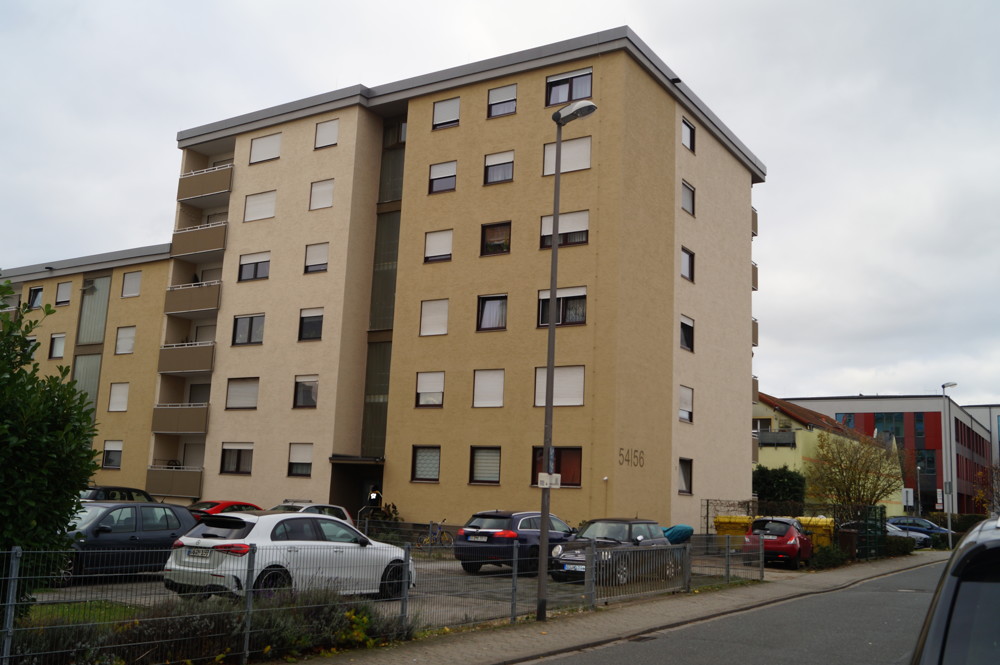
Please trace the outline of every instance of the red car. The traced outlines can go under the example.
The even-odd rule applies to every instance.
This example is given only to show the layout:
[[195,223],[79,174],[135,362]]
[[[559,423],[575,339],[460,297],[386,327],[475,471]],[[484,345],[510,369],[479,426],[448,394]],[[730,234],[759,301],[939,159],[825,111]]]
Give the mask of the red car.
[[262,510],[259,506],[251,503],[239,501],[224,501],[204,500],[188,506],[188,509],[198,522],[204,515],[253,510]]
[[800,562],[808,563],[812,556],[813,546],[810,536],[812,532],[804,529],[798,519],[782,517],[763,517],[754,519],[745,537],[743,552],[750,554],[759,551],[761,540],[763,545],[765,563],[778,562],[787,564],[791,569],[798,570]]

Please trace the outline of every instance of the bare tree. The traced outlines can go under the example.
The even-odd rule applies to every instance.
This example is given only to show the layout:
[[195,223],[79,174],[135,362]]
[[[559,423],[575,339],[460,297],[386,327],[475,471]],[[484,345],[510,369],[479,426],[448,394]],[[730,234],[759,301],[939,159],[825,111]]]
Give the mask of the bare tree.
[[974,488],[973,497],[975,502],[983,511],[992,515],[1000,514],[1000,461],[977,473],[974,481]]
[[901,457],[892,443],[885,443],[870,437],[860,436],[857,440],[831,434],[827,432],[819,432],[817,438],[816,459],[806,462],[807,492],[813,497],[845,505],[874,505],[890,497],[903,487]]

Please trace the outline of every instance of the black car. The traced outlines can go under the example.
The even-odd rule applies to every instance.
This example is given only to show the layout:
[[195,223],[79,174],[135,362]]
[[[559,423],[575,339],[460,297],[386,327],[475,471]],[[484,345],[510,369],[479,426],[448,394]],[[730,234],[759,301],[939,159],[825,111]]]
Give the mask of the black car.
[[958,543],[943,572],[930,605],[911,660],[912,665],[947,663],[1000,663],[1000,641],[997,637],[996,612],[1000,604],[1000,520],[993,518],[974,526]]
[[176,540],[192,528],[198,522],[185,507],[165,503],[133,502],[86,502],[76,516],[70,535],[74,552],[65,572],[66,576],[85,574],[158,571],[162,569]]
[[[454,540],[453,553],[467,573],[478,573],[484,564],[512,566],[514,556],[514,542],[518,544],[518,572],[536,572],[538,563],[541,513],[537,511],[526,511],[522,512],[496,510],[475,513],[458,532]],[[564,542],[571,536],[574,530],[556,516],[550,515],[549,538],[550,546]]]
[[671,542],[664,536],[662,527],[656,521],[634,518],[604,518],[588,521],[571,540],[552,549],[554,561],[552,579],[558,582],[584,579],[586,574],[588,550],[593,546],[595,550],[597,584],[625,584],[638,575],[654,572],[662,567],[671,567],[673,556],[659,555],[652,550],[669,546]]
[[91,486],[81,491],[80,498],[84,501],[113,501],[117,502],[124,501],[154,502],[153,497],[144,490],[135,488],[114,486]]

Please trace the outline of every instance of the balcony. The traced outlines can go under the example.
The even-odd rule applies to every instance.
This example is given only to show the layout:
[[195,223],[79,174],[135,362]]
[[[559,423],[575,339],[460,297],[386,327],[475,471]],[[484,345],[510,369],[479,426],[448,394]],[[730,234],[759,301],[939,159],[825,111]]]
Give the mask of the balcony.
[[210,313],[218,309],[220,300],[221,280],[206,282],[199,282],[169,287],[166,294],[164,313],[170,315],[180,316]]
[[207,426],[209,405],[205,403],[184,403],[182,404],[159,404],[154,407],[152,425],[153,433],[172,434],[206,434]]
[[758,291],[758,267],[756,263],[752,262],[752,282],[751,286],[753,291]]
[[224,222],[208,224],[176,230],[173,234],[171,248],[171,256],[175,257],[210,252],[221,253],[225,249],[228,223]]
[[752,237],[756,237],[758,234],[758,214],[755,208],[751,208],[751,231]]
[[766,432],[762,431],[757,433],[758,445],[764,447],[785,447],[796,448],[796,432],[790,431]]
[[752,346],[757,347],[759,343],[759,326],[757,318],[752,318]]
[[752,399],[753,403],[759,403],[759,382],[758,377],[754,376],[752,378]]
[[213,370],[215,342],[196,342],[194,343],[168,344],[161,347],[158,366],[158,372],[162,374],[171,374],[209,372]]
[[201,209],[220,207],[227,204],[232,186],[233,167],[231,163],[185,174],[180,176],[177,197],[178,201]]
[[152,494],[159,496],[198,499],[201,495],[203,469],[199,467],[186,467],[168,464],[166,465],[152,465],[148,467],[145,488]]

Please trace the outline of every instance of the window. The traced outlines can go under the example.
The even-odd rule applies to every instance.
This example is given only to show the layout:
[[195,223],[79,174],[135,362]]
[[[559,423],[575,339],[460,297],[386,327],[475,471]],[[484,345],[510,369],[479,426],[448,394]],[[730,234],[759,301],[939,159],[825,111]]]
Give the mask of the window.
[[509,85],[489,90],[488,95],[488,108],[487,117],[490,118],[516,113],[516,106],[517,84]]
[[329,179],[311,183],[311,188],[309,210],[328,208],[333,207],[334,189],[334,179]]
[[[557,288],[556,296],[557,312],[556,325],[576,325],[586,323],[586,287]],[[547,326],[549,321],[548,312],[551,292],[547,289],[539,291],[538,314],[538,326]]]
[[694,125],[685,119],[682,119],[681,136],[682,145],[690,150],[694,153],[695,147],[695,129]]
[[220,473],[227,474],[242,474],[247,475],[251,474],[253,453],[253,443],[241,442],[222,442],[222,455]]
[[305,273],[325,272],[328,268],[329,243],[319,243],[306,246],[305,259]]
[[307,308],[300,310],[300,320],[298,337],[299,341],[312,340],[318,340],[322,338],[323,316],[323,308]]
[[435,482],[439,480],[440,468],[440,448],[435,446],[413,446],[413,453],[411,471],[411,481],[431,481]]
[[843,424],[847,427],[854,428],[855,426],[855,413],[836,413],[835,418],[837,421]]
[[[559,246],[586,244],[589,239],[589,210],[560,213],[559,220]],[[552,246],[553,215],[546,215],[541,218],[541,233],[540,248],[548,248]]]
[[329,146],[336,145],[339,139],[339,118],[327,121],[316,123],[314,147],[318,149]]
[[63,358],[65,349],[65,333],[57,333],[51,335],[49,357],[51,359]]
[[500,484],[500,457],[501,449],[497,447],[478,447],[471,447],[469,483]]
[[[552,447],[553,473],[561,474],[561,486],[566,487],[580,487],[582,475],[582,447]],[[530,482],[532,486],[537,486],[538,474],[543,472],[547,469],[543,463],[543,454],[544,448],[540,446],[535,446],[532,452],[532,472]]]
[[[563,366],[554,368],[554,379],[553,406],[582,406],[584,402],[584,366]],[[536,369],[535,394],[535,406],[545,406],[546,378],[546,367],[540,367]]]
[[546,105],[561,104],[592,96],[592,68],[588,68],[546,77]]
[[771,432],[771,424],[772,422],[770,418],[752,418],[752,428],[754,432]]
[[272,135],[251,139],[250,164],[277,159],[280,157],[281,139],[281,133],[272,134]]
[[443,401],[444,383],[445,377],[444,372],[417,372],[417,384],[416,407],[439,407],[443,406]]
[[110,388],[110,392],[108,412],[122,412],[127,411],[128,398],[129,392],[129,383],[111,383]]
[[693,389],[682,385],[679,388],[679,420],[686,422],[693,422]]
[[477,330],[481,331],[490,330],[502,330],[506,329],[507,310],[507,295],[492,295],[488,296],[479,296],[478,303]]
[[[591,164],[591,136],[568,140],[562,142],[561,167],[561,173],[565,173],[580,170],[589,169]],[[555,143],[544,145],[543,175],[552,175],[555,171]]]
[[40,287],[30,287],[28,293],[28,297],[27,301],[30,308],[35,309],[41,308],[43,295],[43,287],[39,286]]
[[686,182],[682,181],[681,204],[682,209],[692,215],[695,214],[695,188]]
[[123,278],[121,297],[135,297],[140,295],[141,278],[142,274],[140,270],[132,272],[124,273]]
[[485,369],[474,371],[474,388],[473,407],[480,408],[494,408],[503,406],[504,388],[504,381],[505,375],[503,369]]
[[681,314],[680,321],[680,347],[690,351],[694,351],[694,320]]
[[460,99],[458,97],[440,101],[434,103],[433,118],[433,123],[432,128],[437,129],[458,126],[459,122]]
[[232,342],[233,345],[242,345],[261,344],[263,340],[265,318],[264,314],[254,314],[256,315],[236,316],[234,322]]
[[317,405],[318,393],[318,375],[300,375],[295,377],[294,403],[293,408],[315,408]]
[[429,193],[435,193],[456,190],[457,161],[435,164],[430,166],[430,174]]
[[276,191],[271,191],[248,195],[245,200],[244,222],[254,221],[262,219],[271,218],[275,216]]
[[115,354],[130,354],[134,352],[136,326],[128,326],[126,327],[119,327],[117,330]]
[[119,440],[105,440],[101,464],[102,468],[113,469],[121,469],[123,441]]
[[504,254],[510,253],[511,231],[511,221],[504,222],[482,225],[481,236],[481,256]]
[[228,409],[256,409],[258,396],[259,382],[259,377],[254,377],[250,378],[232,378],[228,380],[228,385],[226,407]]
[[486,155],[485,160],[484,184],[492,184],[504,182],[508,182],[513,180],[514,161],[514,151],[508,151],[504,152]]
[[439,299],[441,300],[422,301],[421,305],[420,336],[426,336],[443,335],[447,333],[449,299]]
[[313,443],[289,443],[288,476],[305,477],[311,476]]
[[678,471],[678,494],[692,494],[693,490],[693,460],[680,457]]
[[682,247],[681,250],[681,276],[686,279],[693,282],[695,273],[695,253],[686,248]]
[[57,305],[65,305],[70,303],[72,286],[72,282],[57,283],[55,303]]
[[270,251],[251,254],[241,255],[240,260],[238,282],[255,280],[266,279],[269,277]]
[[425,234],[425,242],[424,263],[452,260],[452,244],[453,230],[446,230],[429,232]]

